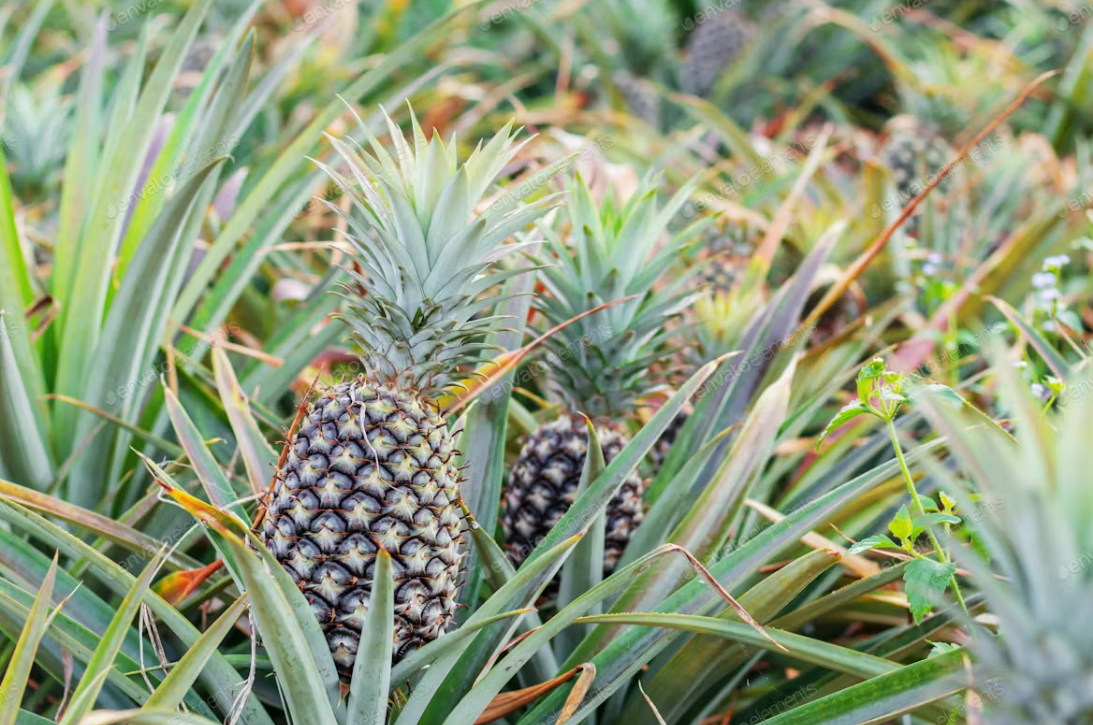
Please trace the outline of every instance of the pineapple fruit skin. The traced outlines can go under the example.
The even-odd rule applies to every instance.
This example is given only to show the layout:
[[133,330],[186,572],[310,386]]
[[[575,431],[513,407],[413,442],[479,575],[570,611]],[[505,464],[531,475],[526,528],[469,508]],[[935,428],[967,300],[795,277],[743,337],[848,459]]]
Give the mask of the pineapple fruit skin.
[[[558,522],[574,501],[584,466],[588,447],[588,434],[584,420],[567,414],[541,426],[528,438],[512,471],[502,501],[502,522],[508,556],[518,567]],[[607,508],[604,566],[605,575],[613,572],[634,531],[644,518],[642,498],[646,484],[635,470],[627,478]],[[596,425],[606,463],[610,463],[626,445],[626,438],[610,424]]]
[[454,617],[461,555],[462,529],[458,491],[461,480],[453,437],[434,403],[415,391],[390,383],[376,384],[362,377],[321,389],[308,406],[305,417],[290,446],[284,467],[278,472],[263,530],[264,542],[297,583],[321,623],[341,675],[351,677],[380,547],[391,555],[396,584],[394,661],[441,635]]

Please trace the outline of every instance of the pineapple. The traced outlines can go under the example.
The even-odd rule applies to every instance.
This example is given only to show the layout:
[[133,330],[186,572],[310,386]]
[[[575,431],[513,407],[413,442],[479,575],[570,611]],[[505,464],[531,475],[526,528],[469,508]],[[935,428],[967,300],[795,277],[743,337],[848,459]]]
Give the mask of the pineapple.
[[[888,122],[888,137],[882,151],[882,161],[892,172],[902,206],[919,193],[931,178],[953,158],[953,150],[943,137],[938,127],[928,122],[920,121],[909,115],[898,115]],[[939,190],[945,191],[948,179],[941,181]]]
[[744,15],[731,9],[718,9],[695,19],[686,43],[683,70],[683,87],[687,92],[700,97],[707,97],[714,88],[723,71],[737,59],[756,33],[756,25]]
[[[573,502],[584,465],[588,442],[582,413],[591,417],[608,463],[627,444],[623,424],[635,411],[637,400],[661,381],[649,370],[663,354],[670,331],[665,325],[689,299],[681,290],[685,279],[655,293],[652,288],[687,241],[688,233],[680,233],[654,254],[654,246],[689,190],[683,189],[664,210],[657,210],[656,187],[647,178],[624,208],[616,209],[610,200],[599,215],[587,187],[582,182],[572,190],[571,241],[569,247],[547,230],[550,255],[561,262],[545,270],[542,279],[549,294],[538,301],[547,325],[558,324],[607,302],[633,296],[637,298],[584,318],[549,340],[553,377],[568,410],[560,419],[544,424],[527,440],[512,471],[502,502],[502,524],[510,558],[519,566],[547,534]],[[608,507],[604,573],[612,572],[643,515],[642,500],[645,482],[633,471]]]
[[511,124],[457,166],[455,140],[445,145],[436,133],[428,143],[414,118],[415,148],[411,148],[388,118],[397,153],[393,158],[365,128],[372,153],[354,151],[342,141],[332,141],[352,172],[352,182],[332,170],[327,171],[354,201],[360,216],[345,215],[355,256],[354,284],[344,290],[349,303],[342,317],[361,350],[362,375],[319,390],[289,446],[284,466],[278,470],[263,528],[264,541],[302,589],[322,624],[336,664],[347,679],[352,671],[379,548],[391,553],[397,583],[395,661],[442,634],[453,618],[461,555],[460,476],[453,435],[435,399],[442,388],[457,383],[488,347],[479,341],[497,319],[481,313],[493,302],[478,297],[499,279],[486,268],[518,245],[498,246],[552,204],[551,197],[521,208],[510,194],[475,216],[471,213],[493,181],[519,150]]

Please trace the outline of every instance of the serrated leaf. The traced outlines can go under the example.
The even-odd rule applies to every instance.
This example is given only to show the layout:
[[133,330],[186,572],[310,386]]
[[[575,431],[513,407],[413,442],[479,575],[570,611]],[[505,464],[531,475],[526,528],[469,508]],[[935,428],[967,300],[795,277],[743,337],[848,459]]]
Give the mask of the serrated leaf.
[[956,569],[955,564],[938,562],[931,559],[916,559],[908,564],[904,571],[905,590],[911,613],[916,624],[920,623],[944,594]]
[[888,529],[895,537],[905,544],[909,544],[913,543],[914,524],[910,514],[906,505],[902,505],[895,516],[889,524]]
[[864,414],[872,414],[872,411],[860,400],[855,400],[842,407],[827,425],[815,444],[815,450],[818,451],[825,438],[832,432],[846,423],[850,420]]
[[872,549],[901,549],[902,547],[884,535],[876,535],[865,538],[859,541],[848,550],[847,555],[850,556],[860,554]]

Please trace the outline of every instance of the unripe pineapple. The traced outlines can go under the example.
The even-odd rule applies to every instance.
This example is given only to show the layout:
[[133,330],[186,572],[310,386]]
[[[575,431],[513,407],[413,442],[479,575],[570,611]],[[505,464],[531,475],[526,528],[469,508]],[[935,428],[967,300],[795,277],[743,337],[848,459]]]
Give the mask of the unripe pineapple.
[[[574,500],[587,453],[588,433],[584,419],[564,414],[557,419],[541,426],[529,437],[511,474],[510,483],[505,493],[503,527],[510,557],[519,565],[558,522]],[[629,475],[608,507],[606,531],[604,572],[613,571],[633,531],[645,517],[640,503],[645,484],[635,470]],[[627,442],[622,433],[606,422],[596,426],[605,462],[610,463],[621,451]]]
[[[892,118],[887,127],[888,137],[881,154],[883,163],[891,170],[902,206],[924,189],[927,184],[953,157],[953,150],[935,125],[917,120],[908,114]],[[945,191],[948,185],[947,180],[943,180],[939,186],[939,191]]]
[[[687,237],[685,232],[669,240],[660,250],[654,250],[670,219],[690,191],[684,188],[662,211],[657,209],[656,186],[647,179],[623,208],[617,210],[610,199],[599,213],[587,187],[580,183],[571,191],[569,227],[572,237],[567,244],[546,229],[549,267],[542,272],[547,293],[537,301],[547,326],[553,326],[615,299],[635,298],[579,320],[547,341],[553,379],[569,412],[560,419],[543,425],[527,441],[513,469],[503,499],[502,523],[511,560],[521,564],[573,502],[585,463],[587,438],[580,412],[592,418],[608,463],[627,443],[621,427],[636,411],[638,399],[661,381],[653,371],[664,354],[671,329],[666,323],[690,300],[678,283],[657,291],[652,289],[680,251]],[[604,571],[610,574],[643,516],[641,499],[646,484],[633,472],[608,507]]]
[[352,172],[352,183],[333,171],[328,172],[356,204],[358,215],[347,216],[357,270],[343,294],[350,301],[342,317],[361,349],[362,375],[321,389],[309,403],[304,422],[288,445],[286,464],[278,472],[262,533],[266,544],[297,582],[321,623],[342,676],[351,676],[379,547],[391,554],[395,577],[396,639],[394,661],[442,634],[453,618],[461,555],[460,482],[454,439],[435,397],[481,360],[483,335],[490,332],[495,318],[479,315],[492,302],[478,297],[499,279],[488,267],[509,251],[499,245],[543,211],[550,199],[522,208],[508,195],[478,215],[472,212],[498,174],[518,151],[511,124],[458,167],[454,142],[445,145],[436,133],[428,143],[414,119],[415,148],[411,148],[388,119],[397,154],[393,157],[364,129],[373,153],[355,152],[339,140],[332,141]]
[[700,97],[706,97],[714,88],[722,73],[741,53],[757,32],[755,24],[744,15],[731,9],[718,9],[695,19],[686,43],[682,85],[687,92]]

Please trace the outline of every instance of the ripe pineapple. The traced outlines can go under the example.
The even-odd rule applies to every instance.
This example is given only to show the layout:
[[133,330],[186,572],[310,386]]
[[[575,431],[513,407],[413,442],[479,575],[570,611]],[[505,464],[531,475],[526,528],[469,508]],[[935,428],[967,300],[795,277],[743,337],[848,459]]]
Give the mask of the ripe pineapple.
[[[664,210],[657,211],[656,186],[647,179],[624,207],[618,210],[609,199],[599,215],[587,187],[580,183],[572,192],[570,220],[572,237],[568,246],[548,231],[548,250],[557,262],[542,273],[549,294],[538,301],[547,325],[555,325],[607,302],[634,295],[638,297],[583,319],[549,340],[553,377],[568,409],[560,419],[544,424],[528,439],[512,471],[502,504],[502,523],[510,558],[518,565],[524,561],[573,502],[584,465],[588,441],[581,413],[591,417],[608,463],[627,444],[622,424],[635,412],[637,399],[660,381],[650,370],[663,354],[670,331],[665,325],[688,300],[677,284],[654,293],[653,287],[687,240],[682,233],[653,255],[654,246],[688,191],[683,189]],[[645,484],[634,471],[608,507],[604,571],[610,574],[643,516],[641,499]]]
[[747,267],[749,258],[754,251],[756,234],[745,225],[732,225],[728,229],[716,231],[707,246],[708,258],[702,262],[695,280],[706,292],[726,292],[731,288],[738,275]]
[[737,58],[755,35],[757,30],[755,24],[744,15],[731,9],[721,9],[695,19],[686,43],[683,70],[683,87],[687,92],[700,97],[706,97],[714,88],[723,71]]
[[481,339],[495,319],[477,314],[489,306],[477,297],[499,279],[486,268],[508,251],[499,245],[553,203],[549,198],[520,209],[508,195],[477,215],[472,213],[493,180],[519,150],[511,124],[457,167],[455,142],[444,144],[436,133],[428,143],[414,118],[415,148],[411,148],[388,119],[397,154],[393,157],[365,130],[372,152],[355,152],[341,141],[333,141],[352,173],[353,182],[327,170],[355,203],[360,216],[347,216],[355,258],[354,285],[344,288],[349,304],[342,318],[361,350],[362,375],[320,390],[310,403],[274,486],[263,531],[265,543],[295,579],[323,625],[334,659],[344,677],[352,672],[379,547],[391,553],[397,584],[395,661],[443,633],[453,616],[461,554],[460,482],[453,436],[435,399],[439,390],[460,380],[463,369],[481,360]]

